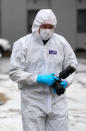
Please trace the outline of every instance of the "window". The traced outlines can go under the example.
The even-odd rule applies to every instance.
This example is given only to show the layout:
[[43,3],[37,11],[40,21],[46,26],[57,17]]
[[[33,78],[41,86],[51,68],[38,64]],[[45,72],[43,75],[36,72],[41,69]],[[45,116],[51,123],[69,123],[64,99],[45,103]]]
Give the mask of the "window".
[[36,15],[39,10],[28,10],[27,13],[27,33],[31,33],[31,30],[34,19]]
[[77,13],[77,31],[80,33],[86,33],[86,10],[78,10]]

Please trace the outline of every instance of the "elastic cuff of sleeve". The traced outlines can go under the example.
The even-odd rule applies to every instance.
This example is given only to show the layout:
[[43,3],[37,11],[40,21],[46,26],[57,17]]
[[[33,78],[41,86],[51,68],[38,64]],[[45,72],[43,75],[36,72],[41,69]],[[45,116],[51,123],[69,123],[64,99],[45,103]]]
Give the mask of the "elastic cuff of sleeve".
[[35,84],[37,81],[37,75],[35,75],[33,80]]
[[67,87],[65,88],[68,88],[69,84],[67,80],[65,80],[67,83]]

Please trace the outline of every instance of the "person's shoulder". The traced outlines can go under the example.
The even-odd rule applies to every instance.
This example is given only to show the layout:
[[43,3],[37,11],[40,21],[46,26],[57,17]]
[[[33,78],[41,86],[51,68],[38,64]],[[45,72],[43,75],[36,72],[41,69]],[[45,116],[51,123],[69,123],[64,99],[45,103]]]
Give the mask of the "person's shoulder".
[[13,46],[26,46],[26,42],[27,44],[30,39],[31,39],[32,35],[33,34],[29,34],[27,35],[26,35],[22,37],[15,41],[14,40]]
[[27,34],[29,35],[26,35],[20,38],[16,41],[14,42],[21,42],[29,40],[31,38],[32,34]]
[[66,40],[64,37],[58,34],[54,33],[54,37],[59,40],[61,41]]
[[54,36],[56,40],[57,41],[64,46],[67,45],[69,45],[69,43],[66,39],[66,38],[58,34],[54,33]]

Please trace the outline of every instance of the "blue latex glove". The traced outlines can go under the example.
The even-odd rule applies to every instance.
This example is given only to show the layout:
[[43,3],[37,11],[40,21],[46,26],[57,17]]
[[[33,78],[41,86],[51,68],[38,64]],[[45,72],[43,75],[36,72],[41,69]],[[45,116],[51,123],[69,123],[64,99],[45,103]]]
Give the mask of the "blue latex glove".
[[[66,81],[62,81],[60,84],[64,87],[62,88],[67,88],[68,84],[68,82]],[[55,87],[54,89],[53,87],[52,90],[55,94],[57,94],[56,91]]]
[[68,82],[66,81],[62,81],[60,84],[65,88],[69,87],[68,86]]
[[52,88],[53,93],[56,94],[56,89],[54,88]]
[[37,82],[40,83],[46,84],[50,86],[52,86],[55,82],[55,81],[59,79],[53,75],[55,75],[55,73],[53,73],[51,74],[39,75],[37,77]]

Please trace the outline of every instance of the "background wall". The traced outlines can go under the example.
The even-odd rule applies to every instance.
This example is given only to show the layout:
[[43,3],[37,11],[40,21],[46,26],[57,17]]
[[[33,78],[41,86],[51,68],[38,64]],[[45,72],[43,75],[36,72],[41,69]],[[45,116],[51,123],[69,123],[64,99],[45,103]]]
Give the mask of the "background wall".
[[0,1],[0,38],[1,36],[1,14],[2,8],[1,3],[2,5],[1,0]]
[[[15,1],[9,0],[2,0],[2,6],[1,4],[2,12],[2,20],[1,22],[2,36],[7,39],[12,43],[19,38],[27,34],[27,32],[30,32],[26,29],[29,27],[31,27],[31,24],[33,21],[35,15],[30,15],[27,19],[27,15],[27,12],[32,11],[32,12],[36,11],[40,9],[47,8],[51,8],[54,12],[56,16],[58,21],[56,29],[56,33],[57,33],[65,37],[74,49],[79,48],[86,48],[86,33],[83,33],[77,32],[77,10],[82,9],[86,9],[86,0],[50,0],[13,0]],[[32,13],[28,13],[29,14],[31,14]],[[27,25],[29,25],[30,23],[30,26]]]
[[[77,48],[81,48],[86,49],[86,32],[77,32],[77,38],[76,36],[77,44]],[[78,1],[76,4],[77,11],[78,10],[85,10],[86,12],[86,0],[81,0],[81,2]],[[86,20],[83,22],[85,22],[85,27],[86,25]],[[84,16],[85,18],[86,19],[86,15]]]
[[20,37],[21,37],[26,34],[26,1],[24,0],[3,0],[2,3],[2,36],[7,39],[11,41],[12,42],[19,38]]
[[76,5],[75,0],[63,0],[65,1],[59,0],[52,0],[52,4],[50,5],[52,5],[52,9],[53,9],[57,17],[58,22],[57,25],[56,32],[59,33],[59,34],[64,36],[69,41],[73,48],[77,47],[76,46]]

